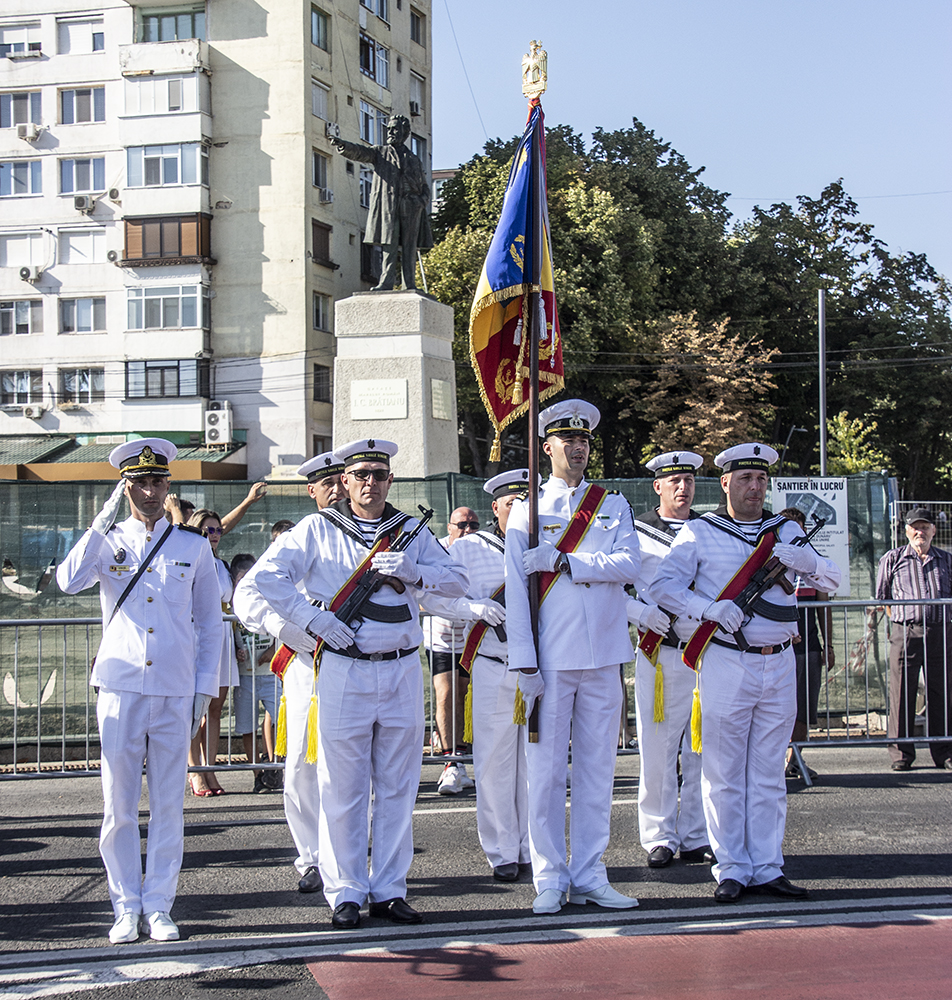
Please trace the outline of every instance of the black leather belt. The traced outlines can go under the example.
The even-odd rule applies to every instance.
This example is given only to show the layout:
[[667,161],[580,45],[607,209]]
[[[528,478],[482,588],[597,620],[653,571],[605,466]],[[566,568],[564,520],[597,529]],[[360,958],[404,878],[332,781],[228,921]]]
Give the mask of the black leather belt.
[[686,643],[686,641],[680,639],[675,635],[669,632],[662,638],[661,645],[677,649],[681,649]]
[[418,652],[418,647],[402,649],[384,652],[362,653],[352,656],[344,651],[339,650],[328,647],[329,651],[346,658],[363,660],[375,662],[392,660],[404,657]]
[[716,645],[739,652],[765,656],[779,653],[791,646],[792,640],[789,639],[781,644],[769,646],[757,647],[749,647],[748,649],[742,650],[736,645],[712,637],[711,642]]

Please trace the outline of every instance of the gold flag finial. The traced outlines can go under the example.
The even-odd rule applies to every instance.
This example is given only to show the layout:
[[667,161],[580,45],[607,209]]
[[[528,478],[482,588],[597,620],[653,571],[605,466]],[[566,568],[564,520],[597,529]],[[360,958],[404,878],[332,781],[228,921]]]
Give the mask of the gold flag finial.
[[533,39],[530,43],[529,52],[522,57],[523,80],[523,94],[527,99],[540,98],[547,88],[547,53],[541,46],[541,42]]

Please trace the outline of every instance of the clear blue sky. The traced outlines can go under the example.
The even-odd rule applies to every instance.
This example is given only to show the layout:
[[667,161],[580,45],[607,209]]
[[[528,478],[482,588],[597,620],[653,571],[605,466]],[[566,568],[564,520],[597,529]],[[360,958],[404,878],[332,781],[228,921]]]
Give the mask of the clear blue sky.
[[508,138],[522,130],[527,108],[521,93],[521,58],[531,39],[539,38],[548,53],[549,88],[543,99],[548,124],[569,124],[588,141],[594,128],[627,128],[633,115],[682,153],[693,167],[707,167],[702,179],[713,188],[731,193],[729,205],[736,218],[745,218],[753,204],[794,203],[798,193],[816,197],[827,183],[843,176],[846,190],[859,204],[860,216],[891,249],[924,253],[941,273],[952,275],[952,0],[497,0],[433,0],[433,167],[454,167],[481,150],[487,136]]

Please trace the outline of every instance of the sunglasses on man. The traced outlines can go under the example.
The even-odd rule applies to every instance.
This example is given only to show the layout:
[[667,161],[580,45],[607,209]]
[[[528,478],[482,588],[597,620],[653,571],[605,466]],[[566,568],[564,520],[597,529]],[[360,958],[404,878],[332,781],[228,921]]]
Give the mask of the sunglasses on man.
[[466,520],[458,522],[450,522],[450,526],[456,527],[462,530],[470,529],[475,530],[479,530],[480,522],[477,520]]
[[347,474],[352,476],[360,482],[365,482],[370,478],[379,483],[385,482],[390,477],[390,471],[382,469],[376,469],[372,470],[348,470]]

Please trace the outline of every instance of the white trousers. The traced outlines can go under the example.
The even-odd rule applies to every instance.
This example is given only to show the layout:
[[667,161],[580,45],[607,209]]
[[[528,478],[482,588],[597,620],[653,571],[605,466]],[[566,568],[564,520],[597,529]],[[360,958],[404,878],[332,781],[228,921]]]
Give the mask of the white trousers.
[[[116,918],[126,912],[143,913],[172,910],[183,856],[184,838],[183,808],[192,715],[193,697],[163,697],[99,688],[97,712],[101,743],[101,773],[104,803],[100,850],[106,869],[111,900]],[[150,814],[148,824],[145,877],[143,881],[139,816],[143,762],[145,762]]]
[[[610,666],[580,670],[542,670],[545,687],[539,710],[539,742],[527,744],[529,791],[529,835],[534,882],[537,893],[551,888],[566,892],[571,885],[584,892],[608,883],[606,868],[601,858],[609,842],[612,793],[622,695],[618,663]],[[571,861],[567,861],[565,830],[565,802],[570,735],[573,765],[570,823]]]
[[286,818],[298,855],[294,863],[297,870],[302,876],[309,867],[318,866],[319,794],[318,766],[305,762],[307,739],[307,717],[313,685],[313,659],[298,653],[292,660],[284,674],[284,693],[286,700],[287,751],[285,762],[283,802]]
[[[406,878],[413,856],[412,815],[420,779],[424,728],[422,670],[416,650],[410,655],[390,661],[361,661],[325,651],[322,659],[318,684],[319,733],[320,737],[318,769],[320,789],[319,826],[319,865],[326,899],[332,908],[347,900],[362,905],[369,896],[373,903],[406,896]],[[367,865],[368,833],[367,817],[371,785],[374,791],[372,814],[373,840],[369,874]]]
[[513,713],[518,674],[508,671],[507,665],[482,656],[476,656],[472,671],[473,760],[476,785],[476,815],[479,840],[490,866],[528,862],[530,858],[528,838],[528,788],[525,738],[521,728],[513,723]]
[[[659,662],[662,668],[664,696],[664,722],[654,723],[655,668],[640,650],[636,655],[635,695],[640,771],[638,803],[638,819],[641,844],[648,853],[661,845],[677,853],[679,849],[689,850],[708,844],[701,792],[701,756],[691,750],[690,720],[696,674],[682,662],[680,650],[662,645],[659,649]],[[680,806],[677,769],[679,749],[681,758]]]
[[796,681],[795,658],[792,648],[767,656],[740,653],[710,644],[704,654],[700,674],[702,717],[702,796],[711,846],[718,861],[711,870],[719,883],[730,877],[744,885],[762,884],[782,875],[782,843],[786,819],[785,754],[796,713]]

